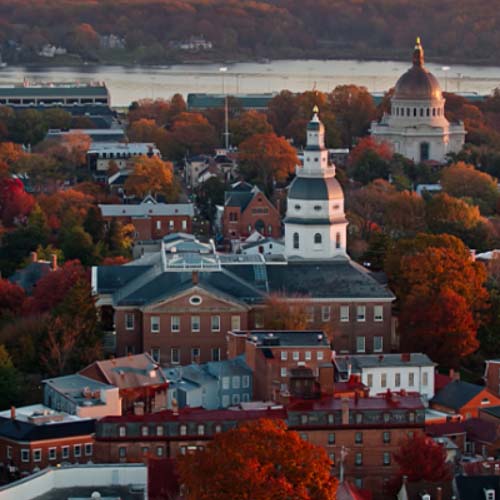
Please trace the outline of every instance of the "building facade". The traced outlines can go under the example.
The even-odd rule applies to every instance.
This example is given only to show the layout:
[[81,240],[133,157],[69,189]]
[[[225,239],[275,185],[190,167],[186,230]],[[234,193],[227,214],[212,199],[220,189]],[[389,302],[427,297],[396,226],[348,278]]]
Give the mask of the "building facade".
[[169,234],[180,232],[190,233],[192,229],[192,221],[194,214],[194,208],[192,203],[176,203],[170,204],[157,202],[153,197],[147,196],[140,204],[100,204],[99,207],[103,220],[108,224],[114,221],[124,225],[131,224],[134,228],[134,240],[158,240]]
[[279,212],[265,195],[256,186],[252,186],[246,183],[239,182],[233,185],[231,191],[225,192],[225,197],[224,210],[222,220],[224,239],[227,241],[244,240],[249,236],[256,231],[263,236],[277,238],[281,237],[281,220]]
[[95,419],[82,418],[62,412],[58,412],[42,405],[33,405],[28,407],[18,408],[13,408],[9,411],[0,412],[0,461],[12,479],[18,478],[37,471],[46,467],[64,463],[85,463],[94,460],[94,439]]
[[432,362],[427,355],[419,353],[403,353],[401,354],[381,354],[341,356],[335,356],[334,361],[336,372],[336,380],[341,381],[348,381],[353,374],[358,375],[361,381],[369,390],[369,396],[375,396],[389,391],[396,392],[405,391],[411,393],[415,392],[421,395],[427,400],[433,399],[435,392],[434,375],[436,364]]
[[460,151],[464,143],[466,132],[462,123],[451,124],[445,117],[445,100],[442,94],[438,81],[424,66],[424,51],[418,38],[413,53],[413,65],[396,83],[394,94],[391,100],[391,113],[383,117],[381,121],[372,123],[371,134],[378,142],[386,142],[393,146],[394,151],[418,163],[429,160],[444,163],[448,153],[455,153]]

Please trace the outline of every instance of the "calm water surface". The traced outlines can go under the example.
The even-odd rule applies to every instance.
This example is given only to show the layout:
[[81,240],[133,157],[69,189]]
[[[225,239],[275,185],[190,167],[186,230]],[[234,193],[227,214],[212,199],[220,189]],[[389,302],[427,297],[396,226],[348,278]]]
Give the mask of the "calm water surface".
[[[178,92],[185,95],[192,92],[221,93],[252,93],[277,92],[283,89],[302,91],[315,88],[327,92],[337,85],[350,83],[366,86],[371,92],[384,91],[393,86],[399,76],[409,67],[409,63],[387,61],[367,62],[351,60],[278,60],[264,63],[237,63],[226,66],[226,71],[220,71],[221,64],[194,64],[163,67],[138,67],[96,66],[48,68],[29,68],[10,66],[0,69],[0,86],[23,82],[23,78],[39,82],[104,81],[110,90],[113,106],[126,106],[132,101],[143,98],[167,98]],[[500,68],[455,65],[444,71],[442,65],[428,64],[428,68],[440,81],[442,88],[451,91],[489,93],[500,84]]]

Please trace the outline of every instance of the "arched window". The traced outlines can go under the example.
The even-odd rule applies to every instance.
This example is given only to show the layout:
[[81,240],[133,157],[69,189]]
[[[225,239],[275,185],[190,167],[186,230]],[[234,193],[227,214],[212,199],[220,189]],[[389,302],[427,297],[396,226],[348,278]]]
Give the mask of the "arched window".
[[410,114],[410,108],[406,108],[406,114],[409,118]]
[[424,109],[422,108],[420,108],[420,116],[423,117],[424,115]]
[[426,112],[426,116],[429,117],[430,115],[430,108],[427,108]]
[[417,108],[414,108],[413,111],[413,116],[416,117],[417,115]]
[[432,116],[436,116],[436,109],[434,108],[432,108]]
[[320,233],[316,233],[314,236],[314,243],[317,244],[321,244],[322,242],[322,237]]
[[341,248],[341,235],[340,233],[336,233],[336,248],[339,249]]
[[298,233],[294,233],[293,236],[293,248],[295,249],[299,249],[299,235]]

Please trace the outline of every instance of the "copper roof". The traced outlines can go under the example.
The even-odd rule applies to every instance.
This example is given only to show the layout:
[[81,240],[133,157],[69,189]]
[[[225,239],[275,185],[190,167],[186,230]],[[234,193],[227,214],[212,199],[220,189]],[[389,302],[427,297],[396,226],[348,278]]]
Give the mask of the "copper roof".
[[420,100],[441,99],[442,95],[440,86],[436,78],[424,66],[424,51],[418,38],[413,54],[413,66],[405,73],[398,80],[395,87],[395,91],[393,99],[410,100]]

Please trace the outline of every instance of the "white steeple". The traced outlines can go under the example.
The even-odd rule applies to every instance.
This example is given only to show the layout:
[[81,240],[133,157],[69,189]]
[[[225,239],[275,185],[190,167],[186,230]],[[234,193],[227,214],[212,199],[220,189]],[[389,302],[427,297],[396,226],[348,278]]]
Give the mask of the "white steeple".
[[287,211],[285,221],[285,254],[291,258],[316,259],[324,260],[337,256],[346,256],[346,235],[347,223],[344,212],[344,197],[342,189],[335,177],[335,166],[329,162],[328,151],[325,147],[325,128],[318,115],[319,111],[316,105],[313,110],[313,116],[307,126],[307,140],[304,155],[304,165],[297,169],[297,176],[291,184],[288,192]]

